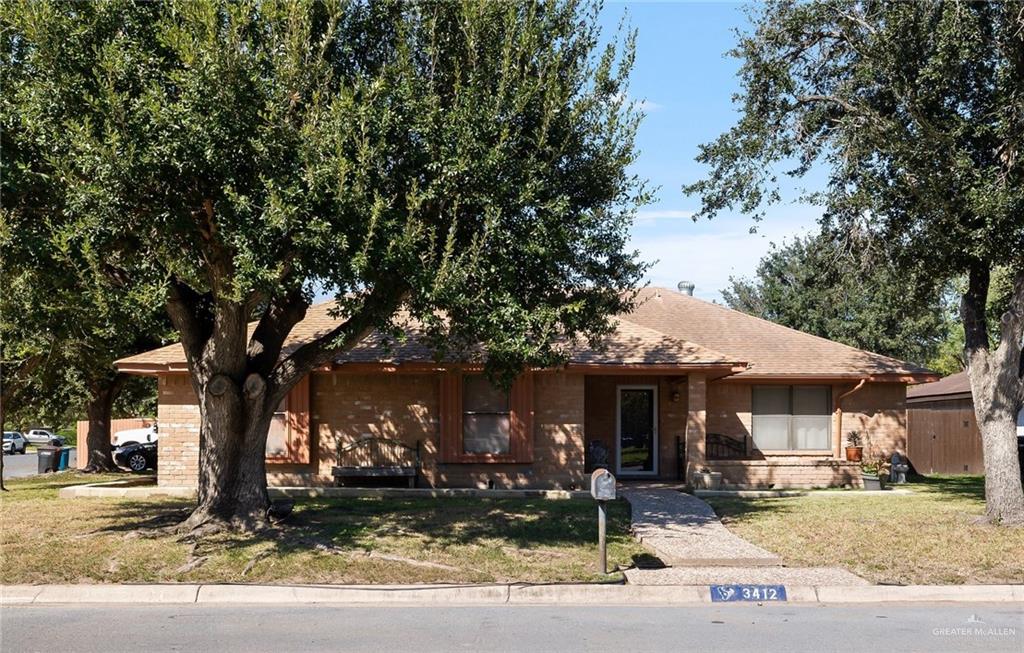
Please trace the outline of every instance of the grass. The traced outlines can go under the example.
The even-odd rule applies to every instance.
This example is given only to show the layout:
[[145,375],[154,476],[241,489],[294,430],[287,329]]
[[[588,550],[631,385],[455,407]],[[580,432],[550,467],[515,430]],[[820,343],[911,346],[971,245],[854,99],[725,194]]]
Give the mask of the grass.
[[707,499],[733,532],[783,557],[790,564],[843,567],[876,583],[917,584],[967,584],[1024,583],[1024,529],[984,524],[984,488],[981,476],[946,476],[920,479],[905,486],[916,493],[909,496],[855,496],[851,490],[849,496],[811,497],[749,500],[726,498]]
[[[291,518],[272,536],[217,535],[203,539],[195,548],[170,536],[138,537],[137,531],[177,522],[187,514],[190,503],[184,500],[58,499],[57,492],[61,486],[116,479],[124,475],[87,475],[70,472],[7,482],[11,491],[0,496],[0,541],[4,562],[0,569],[1,583],[142,583],[169,582],[334,583],[545,582],[597,580],[596,511],[591,501],[514,499],[314,499],[297,501]],[[609,506],[609,565],[625,567],[644,555],[641,547],[628,533],[628,505],[621,501]],[[188,562],[207,557],[200,566],[188,570]]]

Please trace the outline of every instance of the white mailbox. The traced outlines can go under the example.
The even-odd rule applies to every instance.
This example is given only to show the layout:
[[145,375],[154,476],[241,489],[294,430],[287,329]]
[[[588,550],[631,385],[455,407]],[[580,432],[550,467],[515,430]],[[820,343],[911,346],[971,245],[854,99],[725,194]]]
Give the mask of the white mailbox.
[[616,499],[616,478],[606,469],[600,468],[594,470],[591,477],[591,487],[590,491],[593,498],[599,501],[608,501]]

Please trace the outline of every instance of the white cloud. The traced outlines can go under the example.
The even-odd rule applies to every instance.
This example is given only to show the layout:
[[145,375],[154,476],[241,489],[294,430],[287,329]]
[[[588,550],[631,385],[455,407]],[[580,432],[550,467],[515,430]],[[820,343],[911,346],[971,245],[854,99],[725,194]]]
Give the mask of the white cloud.
[[633,103],[637,109],[648,113],[658,111],[664,108],[664,105],[658,103],[650,100],[645,99],[639,100],[635,98],[627,96],[621,93],[618,93],[613,96],[616,99],[625,99],[627,103]]
[[637,221],[649,221],[667,219],[691,219],[694,215],[694,211],[676,210],[639,210],[636,216]]
[[652,112],[659,111],[665,107],[661,104],[646,99],[638,102],[637,104],[637,108],[645,112]]
[[642,261],[655,262],[646,275],[652,285],[673,288],[683,279],[696,284],[695,296],[711,301],[721,301],[721,291],[729,286],[729,277],[750,277],[755,273],[758,262],[768,251],[772,242],[779,244],[799,234],[808,234],[816,225],[772,224],[767,220],[761,224],[757,233],[750,233],[748,229],[732,229],[715,233],[684,233],[680,230],[673,233],[652,234],[634,238],[631,245],[639,251]]

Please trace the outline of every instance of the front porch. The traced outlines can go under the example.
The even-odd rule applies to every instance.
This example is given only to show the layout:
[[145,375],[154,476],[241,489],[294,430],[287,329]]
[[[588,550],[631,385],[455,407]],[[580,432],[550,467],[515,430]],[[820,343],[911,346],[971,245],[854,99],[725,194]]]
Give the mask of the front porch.
[[[673,375],[588,375],[585,379],[584,434],[587,472],[604,465],[623,480],[692,481],[696,471],[721,472],[723,489],[811,488],[816,487],[862,487],[860,465],[842,459],[834,421],[839,408],[821,410],[819,429],[828,442],[819,449],[761,452],[753,440],[752,384],[729,381],[693,373]],[[843,388],[821,387],[829,402]]]

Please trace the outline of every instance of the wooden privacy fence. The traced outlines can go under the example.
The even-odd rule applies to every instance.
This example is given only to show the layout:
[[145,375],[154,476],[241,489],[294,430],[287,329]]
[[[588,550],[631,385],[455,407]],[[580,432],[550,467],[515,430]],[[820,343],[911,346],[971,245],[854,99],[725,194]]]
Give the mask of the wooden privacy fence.
[[982,474],[984,470],[981,439],[971,399],[959,399],[933,402],[925,402],[908,404],[908,456],[916,471],[923,474]]
[[[87,420],[77,421],[76,428],[76,452],[77,464],[79,468],[85,468],[88,463],[87,438],[89,423]],[[120,431],[143,428],[152,424],[156,420],[144,418],[137,417],[129,418],[115,419],[111,420],[111,440]]]

